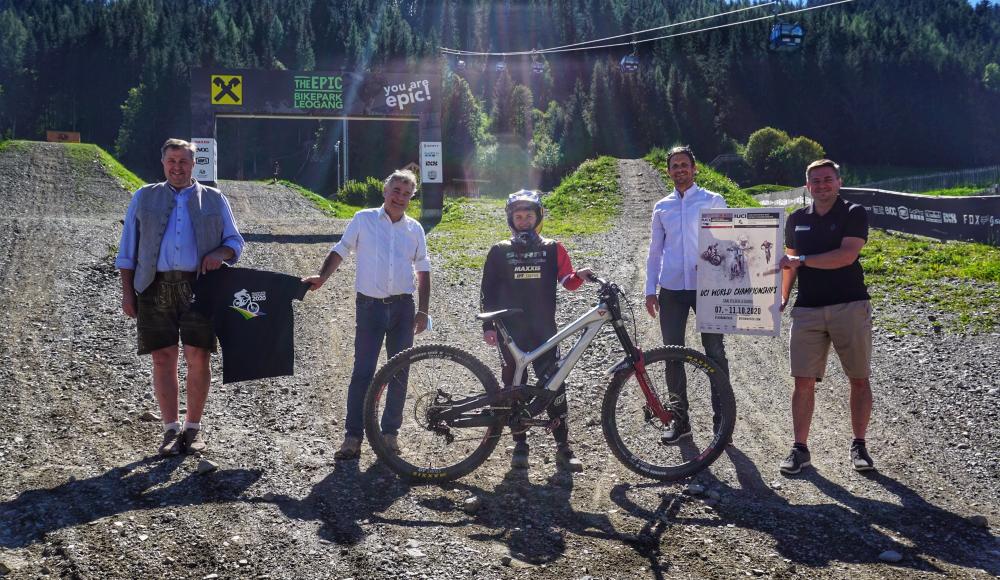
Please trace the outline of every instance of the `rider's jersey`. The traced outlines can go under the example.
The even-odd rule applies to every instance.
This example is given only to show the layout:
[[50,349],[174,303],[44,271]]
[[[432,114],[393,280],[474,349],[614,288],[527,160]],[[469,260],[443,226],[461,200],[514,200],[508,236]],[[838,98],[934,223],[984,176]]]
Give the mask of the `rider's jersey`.
[[[569,290],[576,290],[584,281],[574,271],[569,257],[563,245],[558,241],[542,238],[538,243],[520,250],[509,240],[497,243],[490,249],[484,267],[481,290],[481,308],[484,312],[510,308],[521,308],[525,313],[505,320],[505,324],[521,348],[534,348],[539,340],[543,341],[555,333],[556,286],[560,283]],[[493,329],[492,323],[484,323],[484,330]]]
[[294,374],[294,321],[291,300],[303,300],[308,286],[295,276],[251,269],[225,267],[199,277],[193,286],[194,296],[193,307],[211,318],[223,352],[223,382],[227,383]]

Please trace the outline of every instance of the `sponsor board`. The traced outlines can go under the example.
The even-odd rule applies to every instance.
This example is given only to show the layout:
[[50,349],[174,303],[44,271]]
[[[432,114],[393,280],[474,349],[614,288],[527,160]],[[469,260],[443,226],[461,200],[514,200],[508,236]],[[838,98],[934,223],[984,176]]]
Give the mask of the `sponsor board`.
[[209,138],[192,138],[191,142],[196,146],[195,161],[192,174],[195,179],[201,182],[215,182],[217,179],[217,153],[216,140]]
[[422,183],[443,183],[442,158],[442,142],[420,142],[420,177]]

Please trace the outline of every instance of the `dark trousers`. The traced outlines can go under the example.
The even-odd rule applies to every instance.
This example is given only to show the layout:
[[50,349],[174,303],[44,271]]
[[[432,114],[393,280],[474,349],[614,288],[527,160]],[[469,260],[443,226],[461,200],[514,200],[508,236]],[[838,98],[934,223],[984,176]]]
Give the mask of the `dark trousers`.
[[[360,438],[363,434],[363,408],[365,395],[375,372],[383,341],[389,358],[412,346],[414,338],[413,331],[415,309],[412,296],[402,296],[389,303],[371,299],[359,294],[356,300],[356,324],[354,365],[348,391],[345,427],[346,435]],[[397,435],[401,424],[406,392],[406,376],[398,376],[387,388],[385,408],[381,421],[381,429],[384,434]]]
[[[568,431],[567,422],[568,407],[566,399],[566,386],[564,382],[559,386],[556,397],[546,410],[550,419],[559,419],[559,424],[552,432],[555,441],[560,444],[568,442]],[[555,364],[558,358],[558,347],[546,353],[532,363],[536,378],[541,382],[556,370]],[[555,334],[554,330],[543,338],[531,335],[546,334],[546,331],[530,333],[526,336],[516,332],[513,327],[509,329],[520,350],[530,351],[544,343],[547,338]],[[514,379],[515,366],[512,358],[505,346],[501,345],[501,351],[504,361],[502,372],[503,386],[509,386],[515,384],[525,384],[528,379],[526,369],[523,376],[516,381]],[[512,438],[516,442],[527,441],[527,432],[513,434]]]
[[[660,326],[665,345],[685,346],[685,332],[689,311],[696,311],[696,290],[675,290],[661,289],[658,296],[660,311]],[[666,371],[666,379],[669,393],[678,400],[680,409],[686,413],[688,409],[687,386],[687,377],[682,363],[668,363]],[[712,333],[701,333],[701,339],[706,355],[720,366],[728,376],[729,370],[722,334]],[[718,414],[719,405],[716,394],[712,392],[712,409]]]

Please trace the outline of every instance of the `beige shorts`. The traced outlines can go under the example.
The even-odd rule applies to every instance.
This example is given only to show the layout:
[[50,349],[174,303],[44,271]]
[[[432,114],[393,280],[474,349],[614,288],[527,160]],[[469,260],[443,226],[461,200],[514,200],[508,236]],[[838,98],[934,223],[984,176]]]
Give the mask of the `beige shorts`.
[[824,375],[831,342],[839,358],[847,378],[869,378],[871,373],[872,329],[871,305],[869,300],[863,300],[821,307],[796,307],[791,310],[790,353],[791,376],[822,379]]

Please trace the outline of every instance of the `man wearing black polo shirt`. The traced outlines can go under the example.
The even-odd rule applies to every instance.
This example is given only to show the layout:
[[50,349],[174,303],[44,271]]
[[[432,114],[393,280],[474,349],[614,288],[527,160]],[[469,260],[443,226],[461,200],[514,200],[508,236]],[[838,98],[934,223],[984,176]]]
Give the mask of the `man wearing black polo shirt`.
[[865,436],[872,409],[872,395],[869,378],[872,342],[870,301],[858,256],[868,237],[868,220],[864,207],[849,203],[838,196],[842,185],[838,164],[824,158],[809,164],[806,173],[806,186],[813,199],[813,205],[795,211],[787,220],[785,235],[786,252],[779,264],[785,271],[782,282],[782,311],[787,304],[792,286],[798,277],[799,282],[798,295],[791,313],[790,363],[794,384],[792,407],[794,444],[788,457],[779,466],[784,474],[796,474],[811,463],[807,440],[814,407],[816,382],[823,379],[831,342],[851,383],[850,405],[853,440],[850,453],[852,466],[859,471],[874,470],[874,464],[866,449]]

